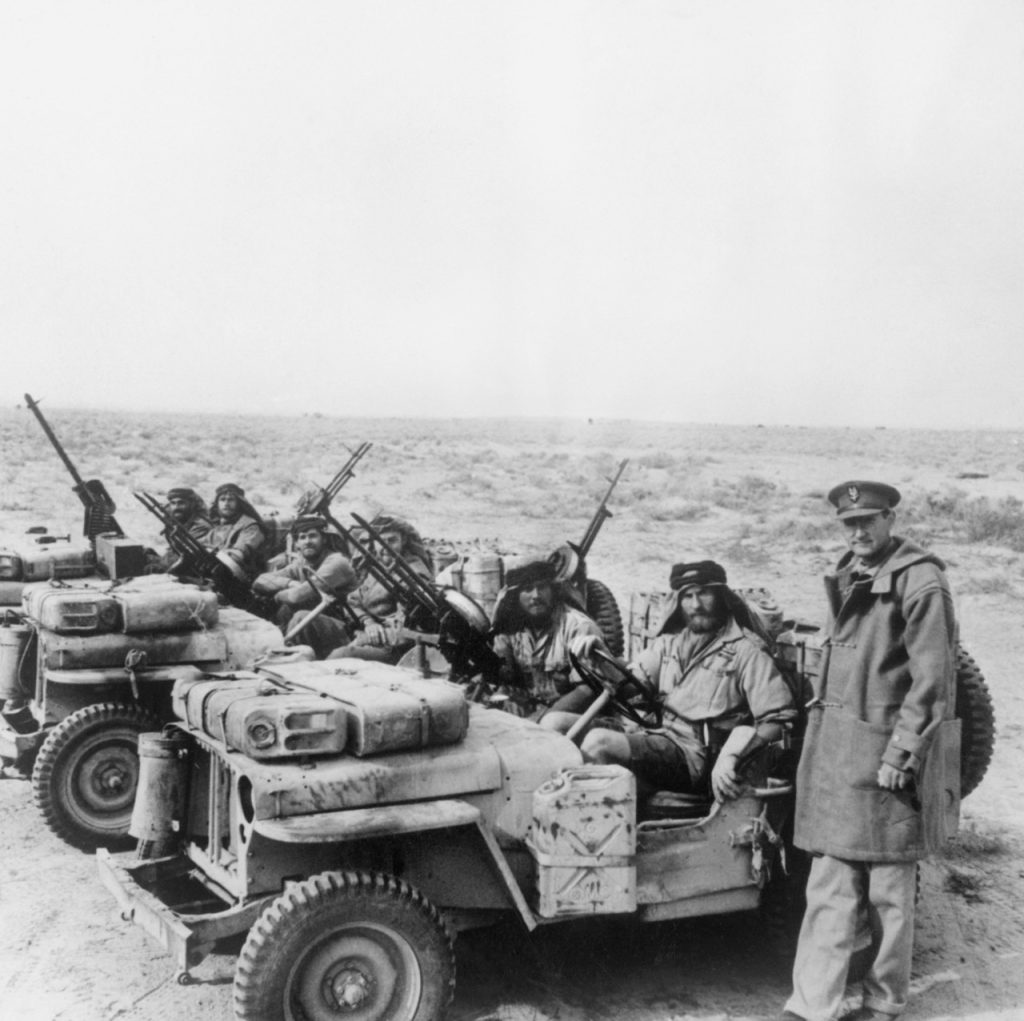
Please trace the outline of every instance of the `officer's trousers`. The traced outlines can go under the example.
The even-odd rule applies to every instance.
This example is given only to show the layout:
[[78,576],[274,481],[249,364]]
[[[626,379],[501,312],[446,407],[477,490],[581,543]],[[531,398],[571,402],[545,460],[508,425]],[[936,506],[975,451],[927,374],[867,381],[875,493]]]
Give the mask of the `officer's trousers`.
[[864,1006],[894,1016],[900,1013],[907,1003],[912,961],[916,884],[916,862],[883,863],[847,861],[824,855],[813,860],[807,887],[807,908],[801,928],[793,976],[794,991],[785,1008],[809,1021],[831,1021],[836,1017],[845,993],[852,954],[862,947],[865,920],[870,929],[874,959],[862,981]]

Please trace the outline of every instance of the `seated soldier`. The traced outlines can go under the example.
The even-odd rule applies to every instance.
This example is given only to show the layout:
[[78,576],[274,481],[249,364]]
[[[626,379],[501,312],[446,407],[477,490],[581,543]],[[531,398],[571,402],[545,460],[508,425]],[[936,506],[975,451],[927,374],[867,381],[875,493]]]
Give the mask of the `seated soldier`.
[[601,642],[600,627],[583,612],[568,604],[564,587],[556,581],[556,566],[549,560],[537,560],[507,571],[506,585],[495,606],[493,627],[496,633],[492,648],[505,661],[499,672],[499,683],[509,690],[513,703],[548,729],[565,731],[596,696],[570,666],[569,649],[574,640],[586,636]]
[[[414,644],[413,640],[400,637],[399,633],[405,617],[390,591],[357,560],[356,566],[359,579],[357,586],[348,596],[348,604],[361,629],[350,644],[333,652],[329,658],[356,658],[395,664]],[[386,548],[373,550],[384,566],[391,566],[397,553],[424,580],[433,581],[432,560],[419,533],[408,521],[395,515],[379,513],[369,522],[384,540]]]
[[[325,587],[341,599],[355,587],[356,575],[347,557],[332,547],[334,536],[328,530],[328,522],[318,514],[297,517],[291,527],[293,539],[293,559],[280,569],[260,574],[253,583],[253,591],[259,595],[272,597],[277,609],[274,619],[283,632],[302,621],[321,601],[321,594],[308,579],[306,570],[314,571]],[[295,640],[310,645],[318,659],[325,659],[330,652],[349,640],[347,625],[328,611],[319,614],[304,627]]]
[[[598,726],[587,733],[581,746],[585,760],[597,763],[617,763],[635,771],[641,789],[705,793],[709,784],[717,801],[737,797],[744,785],[738,766],[770,743],[778,741],[798,716],[793,694],[754,629],[754,623],[744,603],[726,586],[726,571],[712,560],[673,566],[670,577],[674,600],[653,644],[630,665],[636,675],[656,688],[662,701],[664,717],[661,728],[622,732]],[[589,652],[585,641],[573,648],[577,656]],[[719,755],[734,729],[737,737]],[[685,626],[672,633],[679,618]]]
[[209,548],[215,552],[224,552],[238,565],[240,573],[250,579],[256,576],[264,567],[264,549],[266,538],[263,522],[259,514],[245,498],[244,490],[234,483],[225,483],[217,488],[210,516],[211,526],[203,542]]
[[[201,542],[205,540],[212,526],[204,501],[194,489],[181,486],[168,489],[165,509],[168,515],[185,528],[195,538]],[[179,554],[172,548],[168,548],[162,556],[149,551],[150,558],[146,568],[147,573],[162,573],[167,571],[179,561]],[[167,539],[167,528],[161,534]]]

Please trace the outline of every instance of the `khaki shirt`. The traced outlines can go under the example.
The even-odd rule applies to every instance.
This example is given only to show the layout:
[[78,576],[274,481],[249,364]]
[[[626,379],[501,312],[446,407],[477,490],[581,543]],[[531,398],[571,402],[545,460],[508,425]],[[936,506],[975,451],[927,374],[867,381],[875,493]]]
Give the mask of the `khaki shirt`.
[[302,556],[297,556],[283,568],[262,574],[253,582],[253,590],[261,594],[287,593],[279,601],[295,608],[312,608],[320,602],[320,594],[306,578],[305,567],[314,570],[330,590],[341,597],[355,586],[355,573],[347,557],[338,552],[325,551],[316,561],[306,561]]
[[539,630],[527,627],[519,631],[496,636],[493,643],[494,650],[513,671],[516,686],[525,689],[539,702],[549,704],[582,680],[571,667],[568,654],[572,640],[581,635],[602,636],[597,624],[582,612],[561,604],[555,608],[551,619],[547,626]]
[[761,642],[731,619],[728,624],[712,636],[695,634],[687,628],[676,634],[661,635],[635,661],[633,668],[664,695],[664,728],[670,737],[684,739],[699,736],[708,744],[708,730],[727,731],[741,724],[752,724],[759,729],[773,723],[787,729],[797,714],[792,692]]

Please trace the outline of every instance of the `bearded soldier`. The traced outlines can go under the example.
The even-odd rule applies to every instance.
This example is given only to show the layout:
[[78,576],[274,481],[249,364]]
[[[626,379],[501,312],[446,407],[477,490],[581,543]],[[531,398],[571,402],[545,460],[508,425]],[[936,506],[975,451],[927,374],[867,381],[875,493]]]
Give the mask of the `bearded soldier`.
[[577,674],[569,661],[569,652],[575,640],[585,636],[601,642],[601,629],[590,617],[570,604],[565,586],[558,582],[556,566],[551,560],[536,560],[507,571],[505,589],[499,595],[494,614],[494,650],[503,661],[498,680],[525,713],[539,720],[548,729],[567,730],[575,718],[593,700],[594,695]]
[[[283,632],[302,621],[321,601],[321,594],[310,580],[308,572],[314,572],[323,588],[342,599],[355,587],[356,575],[348,558],[337,549],[333,547],[327,521],[318,514],[297,517],[291,527],[294,558],[282,568],[259,575],[253,583],[253,591],[259,595],[271,597],[276,605],[275,621]],[[312,647],[317,658],[325,659],[331,651],[348,642],[349,634],[345,623],[328,611],[319,614],[308,622],[296,639]]]
[[264,550],[266,535],[261,517],[246,499],[244,490],[235,483],[225,483],[217,488],[211,515],[211,527],[204,541],[205,545],[216,552],[224,552],[237,564],[240,572],[252,579],[264,566]]
[[[196,539],[201,542],[205,540],[212,526],[203,500],[195,490],[189,487],[179,486],[168,489],[165,507],[167,514],[186,529]],[[161,556],[151,550],[147,551],[146,573],[164,573],[173,568],[179,559],[179,554],[172,548],[168,548]],[[161,534],[169,540],[168,532],[166,528]]]
[[[711,560],[675,565],[670,572],[671,602],[657,638],[631,665],[632,670],[655,689],[664,711],[663,727],[620,731],[598,726],[587,733],[581,748],[586,761],[621,764],[633,770],[645,791],[657,789],[700,794],[710,787],[718,800],[737,797],[743,786],[739,765],[784,736],[798,715],[792,693],[755,630],[743,602],[727,586],[726,569]],[[585,656],[589,644],[580,642],[574,651]]]

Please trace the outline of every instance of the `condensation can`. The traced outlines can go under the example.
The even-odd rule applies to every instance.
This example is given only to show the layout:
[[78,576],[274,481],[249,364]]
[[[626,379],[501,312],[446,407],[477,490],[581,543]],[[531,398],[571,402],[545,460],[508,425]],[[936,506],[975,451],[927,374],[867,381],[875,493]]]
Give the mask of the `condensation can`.
[[502,558],[497,554],[489,553],[481,553],[468,555],[463,562],[461,591],[479,603],[490,616],[503,582]]
[[21,683],[22,668],[32,634],[31,626],[21,622],[4,622],[0,627],[0,701],[24,699],[27,693]]

